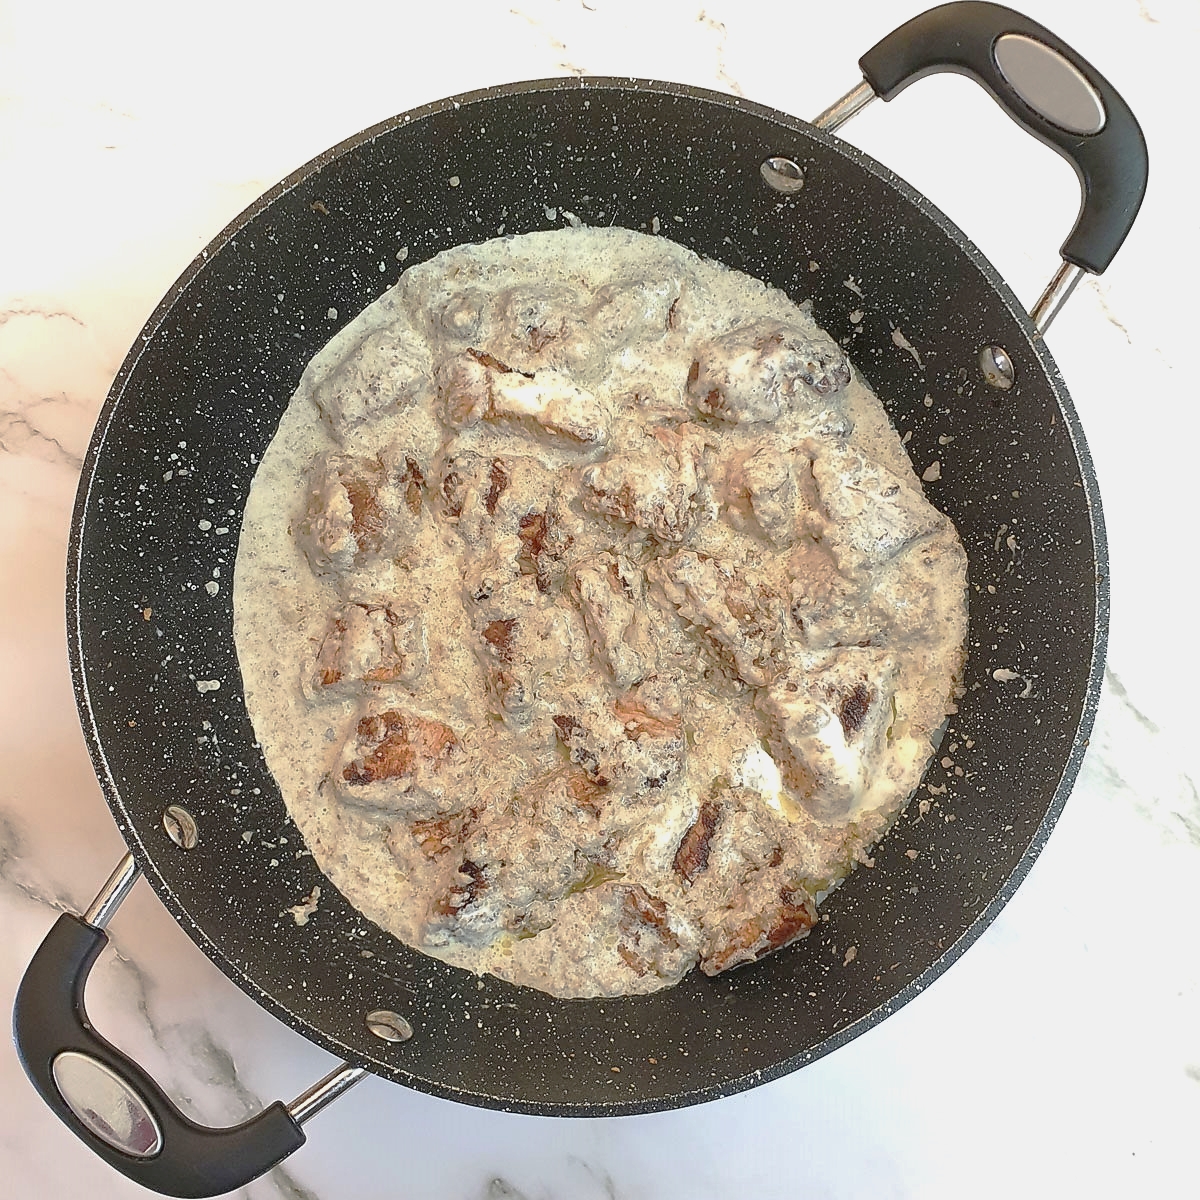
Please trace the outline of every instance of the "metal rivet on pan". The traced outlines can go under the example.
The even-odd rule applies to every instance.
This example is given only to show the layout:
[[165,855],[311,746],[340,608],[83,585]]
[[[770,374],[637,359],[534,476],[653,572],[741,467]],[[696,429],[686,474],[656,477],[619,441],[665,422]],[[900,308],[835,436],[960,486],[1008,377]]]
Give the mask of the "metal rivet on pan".
[[366,1027],[376,1036],[383,1040],[394,1043],[408,1040],[413,1034],[413,1028],[407,1020],[395,1012],[387,1010],[377,1010],[366,1014]]
[[979,368],[987,384],[999,390],[1008,390],[1013,386],[1015,379],[1015,370],[1010,358],[1005,350],[998,346],[985,346],[979,351],[978,360]]
[[801,191],[805,182],[803,169],[795,162],[787,158],[775,156],[767,159],[760,165],[760,172],[765,182],[776,191],[786,194],[791,194]]
[[163,828],[174,843],[186,851],[196,847],[199,840],[198,826],[193,816],[181,806],[171,805],[166,808],[162,817]]

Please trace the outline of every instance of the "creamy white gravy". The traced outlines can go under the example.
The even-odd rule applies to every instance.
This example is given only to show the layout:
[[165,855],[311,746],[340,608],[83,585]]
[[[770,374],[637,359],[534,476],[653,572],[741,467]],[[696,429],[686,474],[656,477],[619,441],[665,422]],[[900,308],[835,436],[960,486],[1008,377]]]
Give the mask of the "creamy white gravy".
[[711,974],[760,957],[808,932],[820,900],[888,829],[919,782],[961,671],[966,625],[965,556],[951,523],[927,502],[896,432],[837,344],[782,293],[658,238],[619,229],[570,229],[459,247],[414,268],[313,358],[259,468],[247,503],[234,579],[235,635],[250,716],[287,807],[323,872],[364,915],[424,953],[564,997],[646,992],[674,983],[695,964]]

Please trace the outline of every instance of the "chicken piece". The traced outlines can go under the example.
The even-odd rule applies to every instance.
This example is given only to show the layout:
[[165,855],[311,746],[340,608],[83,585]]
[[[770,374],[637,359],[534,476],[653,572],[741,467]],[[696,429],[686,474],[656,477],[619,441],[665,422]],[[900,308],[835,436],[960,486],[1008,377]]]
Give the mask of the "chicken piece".
[[403,709],[392,708],[382,712],[369,712],[360,718],[343,745],[329,779],[335,795],[344,802],[413,820],[452,810],[465,789],[463,775],[466,757],[457,734],[446,724]]
[[553,923],[557,903],[565,896],[615,876],[603,863],[604,852],[596,847],[599,859],[588,858],[570,826],[562,828],[539,811],[517,813],[495,809],[474,823],[434,894],[422,935],[424,944],[434,946],[453,941],[486,946],[503,934],[533,934]]
[[675,309],[680,296],[681,284],[677,278],[652,280],[636,279],[610,283],[597,289],[587,313],[586,328],[591,335],[603,341],[655,341],[661,339],[672,328]]
[[756,697],[756,706],[764,721],[766,741],[789,789],[810,815],[819,820],[844,820],[852,817],[878,769],[893,711],[891,700],[899,667],[889,653],[880,649],[851,647],[822,656],[809,655]]
[[[557,733],[572,762],[580,766],[591,781],[629,798],[631,820],[638,797],[649,797],[669,783],[683,767],[685,744],[679,707],[671,711],[669,699],[635,692],[615,703],[611,710],[593,709],[582,697],[566,711],[555,713],[552,717]],[[610,814],[614,820],[620,820],[619,814]]]
[[775,547],[784,548],[810,529],[809,516],[816,500],[816,488],[812,476],[810,459],[801,451],[785,452],[768,444],[754,450],[734,455],[727,466],[724,489],[727,507],[737,526],[752,532],[759,532]]
[[[706,927],[701,947],[700,969],[706,974],[712,976],[742,964],[755,961],[807,935],[817,921],[816,906],[812,898],[802,887],[784,885],[777,888],[772,896],[762,898],[753,909],[732,910],[718,922]],[[745,918],[745,911],[751,911],[754,915]]]
[[626,690],[654,671],[657,658],[656,642],[646,606],[644,580],[640,572],[623,557],[607,553],[602,553],[577,565],[572,573],[573,594],[579,605],[594,657],[604,666],[618,688]]
[[456,525],[461,538],[476,548],[496,547],[502,543],[514,545],[513,555],[519,572],[536,576],[539,590],[548,592],[560,585],[565,573],[566,554],[573,543],[573,538],[562,518],[566,508],[558,493],[556,474],[531,455],[487,456],[464,450],[450,457],[442,467],[439,489],[444,516]]
[[540,285],[512,287],[497,294],[493,308],[495,331],[490,340],[481,347],[522,371],[535,372],[548,367],[570,370],[581,365],[588,357],[591,347],[591,334],[586,322],[584,296],[573,288]]
[[427,398],[432,370],[431,354],[427,342],[405,325],[395,325],[372,332],[313,388],[313,399],[336,439],[342,441],[366,424],[385,418],[401,409],[424,402]]
[[688,379],[688,394],[699,413],[734,424],[775,421],[784,409],[794,404],[811,404],[814,398],[838,391],[851,380],[849,361],[834,341],[814,327],[808,329],[761,320],[736,329],[698,347]]
[[689,921],[701,927],[700,953],[702,970],[711,975],[759,958],[808,932],[816,918],[816,908],[808,889],[794,878],[784,849],[793,834],[788,820],[763,804],[758,794],[748,789],[724,787],[702,802],[679,844],[672,866],[686,886],[684,906]]
[[838,563],[826,537],[819,540],[805,534],[796,542],[788,556],[789,617],[794,630],[805,647],[816,650],[845,646],[868,645],[881,639],[883,626],[860,581],[849,579],[838,570]]
[[423,856],[428,859],[437,859],[461,846],[479,822],[481,810],[477,807],[469,807],[459,812],[442,814],[437,816],[418,820],[409,825],[399,825],[393,828],[389,840],[406,835],[416,842]]
[[751,578],[748,570],[738,570],[690,550],[681,550],[668,559],[657,559],[647,567],[647,578],[651,585],[651,596],[695,627],[719,660],[746,684],[757,688],[767,683],[774,670],[773,659],[782,631],[782,603],[767,587]]
[[338,608],[331,616],[311,670],[303,680],[305,694],[312,698],[328,695],[344,695],[370,691],[373,684],[400,683],[412,689],[419,682],[428,664],[428,650],[423,619],[419,613],[397,611],[387,604],[352,603]]
[[652,972],[666,978],[678,976],[684,959],[691,957],[682,949],[680,938],[670,925],[668,907],[664,901],[638,885],[627,886],[619,885],[618,890],[622,897],[617,927],[619,936],[617,950],[622,960],[640,977]]
[[886,564],[913,542],[945,526],[948,520],[927,503],[916,484],[906,482],[885,467],[871,461],[855,448],[829,448],[814,457],[813,472],[821,505],[830,520],[830,537],[844,572],[858,574]]
[[489,945],[503,931],[497,893],[494,888],[495,869],[463,856],[433,893],[420,939],[426,946],[433,947],[451,942],[477,946]]
[[701,804],[695,819],[686,831],[678,847],[673,862],[673,868],[686,883],[691,884],[708,866],[712,840],[720,812],[720,805],[712,800],[706,800]]
[[472,621],[477,636],[476,651],[484,668],[496,715],[515,730],[527,729],[532,717],[534,702],[543,679],[559,670],[569,658],[572,638],[566,612],[540,593],[533,578],[523,576],[496,589],[488,599],[473,606]]
[[764,804],[759,794],[750,788],[728,787],[728,780],[716,780],[711,794],[699,803],[692,819],[679,841],[673,862],[674,871],[688,886],[687,903],[690,916],[699,921],[705,914],[740,905],[745,910],[745,886],[762,871],[779,867],[783,858],[782,846],[790,834],[788,820]]
[[514,372],[496,374],[492,384],[490,417],[532,420],[548,432],[587,446],[602,446],[609,440],[609,415],[596,396],[573,385],[567,376],[551,370],[541,370],[531,379]]
[[521,546],[518,561],[524,573],[532,573],[539,591],[548,593],[561,587],[566,571],[566,557],[574,539],[553,507],[547,507],[545,511],[531,511],[521,515],[518,521],[518,536]]
[[616,699],[612,706],[614,715],[621,721],[626,737],[636,742],[643,738],[675,740],[681,738],[682,714],[682,702],[678,686],[670,681],[654,677]]
[[678,431],[657,427],[650,430],[645,450],[619,454],[584,468],[581,476],[584,487],[582,502],[586,510],[635,525],[664,543],[681,543],[694,528],[698,519],[699,495],[703,478],[700,465],[704,441],[699,431],[685,426]]
[[436,383],[443,421],[452,428],[466,428],[481,421],[512,420],[531,421],[543,431],[582,446],[602,446],[608,441],[610,418],[605,406],[591,393],[575,386],[566,374],[547,368],[534,373],[523,371],[489,353],[470,348],[460,355],[441,362],[436,370]]
[[409,540],[421,507],[421,486],[425,477],[414,456],[390,450],[386,457],[367,458],[334,454],[319,457],[310,476],[307,509],[297,527],[297,538],[313,570],[319,574],[344,574]]

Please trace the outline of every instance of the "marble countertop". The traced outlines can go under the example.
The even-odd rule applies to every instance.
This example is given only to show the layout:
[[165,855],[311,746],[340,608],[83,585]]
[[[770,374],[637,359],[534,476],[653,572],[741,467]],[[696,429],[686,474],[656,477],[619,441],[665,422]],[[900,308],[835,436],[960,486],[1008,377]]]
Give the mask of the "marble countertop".
[[[1071,802],[1027,880],[978,943],[927,992],[851,1044],[786,1079],[701,1107],[642,1117],[565,1120],[476,1111],[369,1078],[307,1126],[309,1145],[243,1193],[254,1200],[502,1200],[634,1200],[738,1196],[875,1197],[1179,1194],[1195,1185],[1194,1138],[1200,1115],[1200,944],[1192,929],[1200,895],[1200,800],[1193,770],[1200,656],[1193,631],[1196,385],[1186,383],[1197,228],[1190,120],[1180,98],[1200,29],[1194,0],[1028,0],[1022,7],[1101,67],[1138,113],[1152,151],[1151,187],[1139,222],[1109,272],[1080,286],[1047,338],[1080,412],[1100,480],[1111,548],[1112,616],[1108,668],[1095,731]],[[8,1006],[27,960],[59,911],[85,907],[124,850],[90,767],[72,698],[63,615],[64,564],[74,490],[92,426],[122,357],[160,297],[209,239],[262,191],[327,146],[398,111],[488,83],[569,73],[647,76],[726,90],[809,118],[858,82],[857,56],[921,5],[865,0],[852,6],[753,0],[513,0],[518,7],[468,0],[438,8],[355,0],[330,8],[216,0],[202,6],[47,0],[0,8],[0,890],[0,1006]],[[98,1027],[134,1054],[198,1120],[230,1124],[276,1098],[291,1099],[335,1064],[255,1005],[198,952],[142,883],[112,925],[113,946],[94,973],[88,1004]],[[971,236],[1029,304],[1049,277],[1077,205],[1077,184],[1066,165],[1017,130],[965,79],[941,76],[862,113],[843,134],[923,190]],[[141,1190],[97,1160],[40,1105],[8,1045],[0,1047],[0,1172],[8,1196],[130,1198]]]

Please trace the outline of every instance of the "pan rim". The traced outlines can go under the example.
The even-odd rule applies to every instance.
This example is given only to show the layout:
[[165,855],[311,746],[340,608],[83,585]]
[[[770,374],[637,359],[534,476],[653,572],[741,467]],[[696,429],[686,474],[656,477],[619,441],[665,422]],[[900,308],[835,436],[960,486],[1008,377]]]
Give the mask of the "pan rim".
[[[847,143],[777,109],[712,90],[662,81],[612,77],[566,77],[512,82],[448,97],[378,122],[318,154],[253,201],[202,248],[156,306],[121,365],[100,411],[84,462],[72,516],[68,546],[66,607],[69,658],[75,695],[89,753],[109,807],[128,846],[160,899],[191,939],[247,995],[317,1045],[385,1077],[430,1094],[479,1106],[538,1115],[573,1116],[631,1115],[681,1107],[725,1097],[786,1075],[849,1042],[924,991],[978,939],[1024,880],[1058,820],[1078,776],[1096,714],[1102,682],[1110,607],[1107,544],[1097,479],[1081,424],[1056,363],[1008,285],[978,248],[935,205],[883,165]],[[534,1102],[500,1098],[414,1076],[401,1069],[384,1071],[292,1011],[239,965],[195,923],[187,908],[155,866],[153,856],[127,814],[92,709],[82,638],[80,581],[84,533],[96,471],[123,394],[144,353],[181,296],[208,265],[259,213],[325,166],[382,135],[423,118],[503,96],[588,89],[673,96],[754,114],[823,144],[900,192],[971,260],[1027,334],[1061,410],[1082,479],[1096,566],[1096,604],[1087,682],[1073,744],[1049,805],[1027,848],[993,898],[945,951],[890,999],[832,1033],[814,1047],[733,1079],[646,1100],[619,1099],[602,1102]]]

